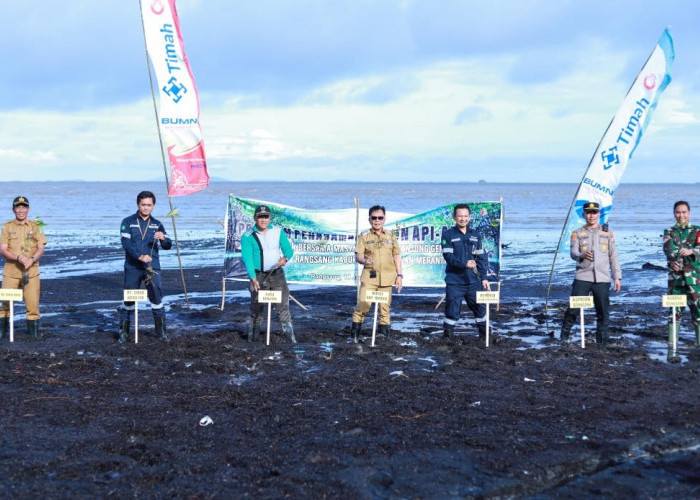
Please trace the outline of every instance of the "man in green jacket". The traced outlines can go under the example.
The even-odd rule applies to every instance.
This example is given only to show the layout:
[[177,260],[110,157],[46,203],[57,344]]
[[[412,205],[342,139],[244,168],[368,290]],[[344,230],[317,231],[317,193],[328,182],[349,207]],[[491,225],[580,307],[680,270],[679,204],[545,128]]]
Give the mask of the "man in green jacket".
[[[700,345],[700,227],[690,224],[690,208],[687,201],[677,201],[674,205],[674,216],[676,220],[676,224],[664,232],[663,247],[667,260],[669,269],[668,285],[669,295],[686,295],[696,338],[696,343]],[[669,316],[669,343],[673,342],[674,337],[672,316]],[[683,310],[679,308],[673,308],[676,312],[677,329],[681,319]]]
[[255,341],[259,333],[263,309],[263,305],[258,302],[258,291],[263,290],[282,290],[282,302],[275,305],[277,313],[283,332],[292,343],[296,343],[289,308],[289,290],[282,267],[293,257],[293,249],[286,234],[280,227],[270,224],[271,214],[268,206],[262,205],[255,208],[254,217],[255,225],[245,232],[241,239],[241,249],[242,259],[250,280],[249,289],[251,296],[250,312],[251,316],[247,331],[247,339],[249,343]]

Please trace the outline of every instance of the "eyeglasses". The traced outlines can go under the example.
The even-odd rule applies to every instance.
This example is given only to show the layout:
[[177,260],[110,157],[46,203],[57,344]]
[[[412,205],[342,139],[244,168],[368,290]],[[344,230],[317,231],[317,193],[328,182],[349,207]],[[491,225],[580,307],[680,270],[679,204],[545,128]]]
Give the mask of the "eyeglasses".
[[259,215],[255,218],[260,219],[268,219],[271,217],[268,215]]
[[385,217],[383,216],[371,216],[370,219],[373,220],[384,220]]

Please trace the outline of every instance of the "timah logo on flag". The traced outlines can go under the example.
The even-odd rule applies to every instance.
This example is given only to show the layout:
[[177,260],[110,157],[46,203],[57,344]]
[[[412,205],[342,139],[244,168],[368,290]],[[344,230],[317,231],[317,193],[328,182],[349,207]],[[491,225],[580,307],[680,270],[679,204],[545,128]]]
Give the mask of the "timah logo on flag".
[[168,82],[168,85],[164,86],[162,89],[164,93],[172,98],[174,103],[178,103],[181,99],[186,92],[187,94],[187,89],[184,84],[179,84],[176,77],[172,77]]
[[617,146],[614,146],[605,151],[601,153],[602,160],[604,164],[604,169],[607,170],[613,166],[620,163],[619,155],[617,151]]

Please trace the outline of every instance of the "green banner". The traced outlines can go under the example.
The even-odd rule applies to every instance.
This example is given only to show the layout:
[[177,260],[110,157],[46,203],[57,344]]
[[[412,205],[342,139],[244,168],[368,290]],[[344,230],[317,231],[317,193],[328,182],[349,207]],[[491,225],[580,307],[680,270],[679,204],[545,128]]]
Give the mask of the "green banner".
[[[225,278],[248,280],[241,258],[240,243],[242,235],[254,225],[253,213],[256,206],[264,203],[272,212],[271,224],[281,226],[286,233],[294,249],[294,256],[284,268],[287,282],[326,285],[355,285],[362,267],[355,263],[356,227],[359,212],[355,208],[330,210],[307,210],[263,201],[238,198],[231,195],[229,199],[226,224]],[[387,212],[387,222],[384,228],[395,233],[400,244],[405,286],[430,287],[444,286],[445,261],[442,256],[440,243],[442,231],[454,225],[452,211],[455,204],[450,204],[416,215]],[[470,226],[481,234],[483,247],[488,256],[488,280],[498,281],[500,266],[500,234],[502,206],[501,202],[469,202],[472,214]],[[366,218],[367,209],[359,209],[360,233],[370,229]]]

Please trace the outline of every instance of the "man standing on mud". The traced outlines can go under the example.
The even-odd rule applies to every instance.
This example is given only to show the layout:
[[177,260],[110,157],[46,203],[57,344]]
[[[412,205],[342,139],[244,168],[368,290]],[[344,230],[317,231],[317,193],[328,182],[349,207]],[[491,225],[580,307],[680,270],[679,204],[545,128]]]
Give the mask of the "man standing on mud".
[[[39,299],[40,293],[39,260],[43,254],[47,240],[37,223],[28,219],[29,203],[27,197],[19,196],[14,199],[12,208],[16,218],[9,221],[2,227],[0,234],[0,251],[6,260],[3,270],[2,288],[11,289],[22,288],[24,301],[26,306],[26,321],[28,333],[36,338],[40,338],[39,325]],[[0,312],[0,339],[9,331],[9,306],[8,302],[3,302]]]
[[454,336],[455,326],[460,317],[462,301],[464,299],[476,318],[477,329],[481,338],[485,338],[486,330],[486,305],[476,303],[476,292],[482,289],[491,290],[487,277],[487,256],[483,250],[481,236],[469,227],[471,212],[468,204],[457,204],[453,210],[453,219],[457,225],[444,231],[441,239],[442,253],[446,263],[445,279],[446,285],[446,299],[445,314],[443,326],[443,337],[450,338]]
[[[570,257],[576,261],[576,271],[572,289],[571,296],[585,296],[592,292],[597,317],[596,344],[603,345],[609,341],[609,307],[610,273],[612,269],[613,288],[616,293],[621,290],[621,272],[613,233],[607,230],[607,225],[602,227],[598,224],[600,216],[600,205],[596,202],[586,202],[583,207],[586,225],[573,230],[570,240]],[[571,328],[576,321],[579,313],[578,309],[567,308],[564,316],[561,333],[561,341],[565,342],[569,339]]]
[[390,336],[390,311],[392,287],[395,283],[400,294],[403,283],[402,266],[398,242],[394,233],[384,230],[385,218],[385,210],[383,206],[375,205],[369,209],[370,230],[362,233],[358,238],[355,251],[356,262],[364,266],[360,280],[361,284],[357,304],[352,317],[351,335],[354,342],[358,342],[362,323],[371,306],[370,302],[365,302],[364,298],[366,290],[387,292],[389,296],[389,303],[379,303],[379,334],[384,335],[387,340]]
[[245,232],[241,238],[241,253],[243,262],[250,279],[249,290],[251,295],[250,312],[250,319],[247,330],[247,341],[252,342],[256,340],[260,332],[260,325],[264,306],[258,300],[258,291],[263,290],[282,290],[282,302],[275,304],[277,315],[282,327],[282,331],[292,343],[296,343],[289,307],[289,290],[282,267],[293,257],[293,249],[286,234],[281,227],[270,224],[271,213],[267,205],[259,205],[254,212],[255,225]]
[[[151,191],[142,191],[137,196],[137,212],[122,221],[120,230],[122,246],[125,252],[124,275],[124,289],[139,289],[142,282],[145,283],[154,320],[156,336],[163,340],[167,340],[166,327],[166,317],[163,305],[162,281],[160,275],[159,246],[166,251],[172,247],[172,242],[166,235],[165,229],[161,222],[151,216],[156,203],[156,196]],[[127,342],[135,307],[135,302],[124,302],[120,312],[119,343]]]
[[[684,201],[677,201],[674,205],[674,216],[677,224],[665,230],[663,238],[663,247],[667,260],[669,269],[668,288],[670,295],[686,295],[696,339],[696,344],[700,344],[700,227],[690,224],[689,220],[691,214],[688,202]],[[670,315],[668,324],[669,336],[669,343],[673,342],[674,337],[677,332],[673,332],[673,317]],[[676,310],[676,327],[679,327],[682,316],[683,310],[679,308],[673,308],[671,314]]]

